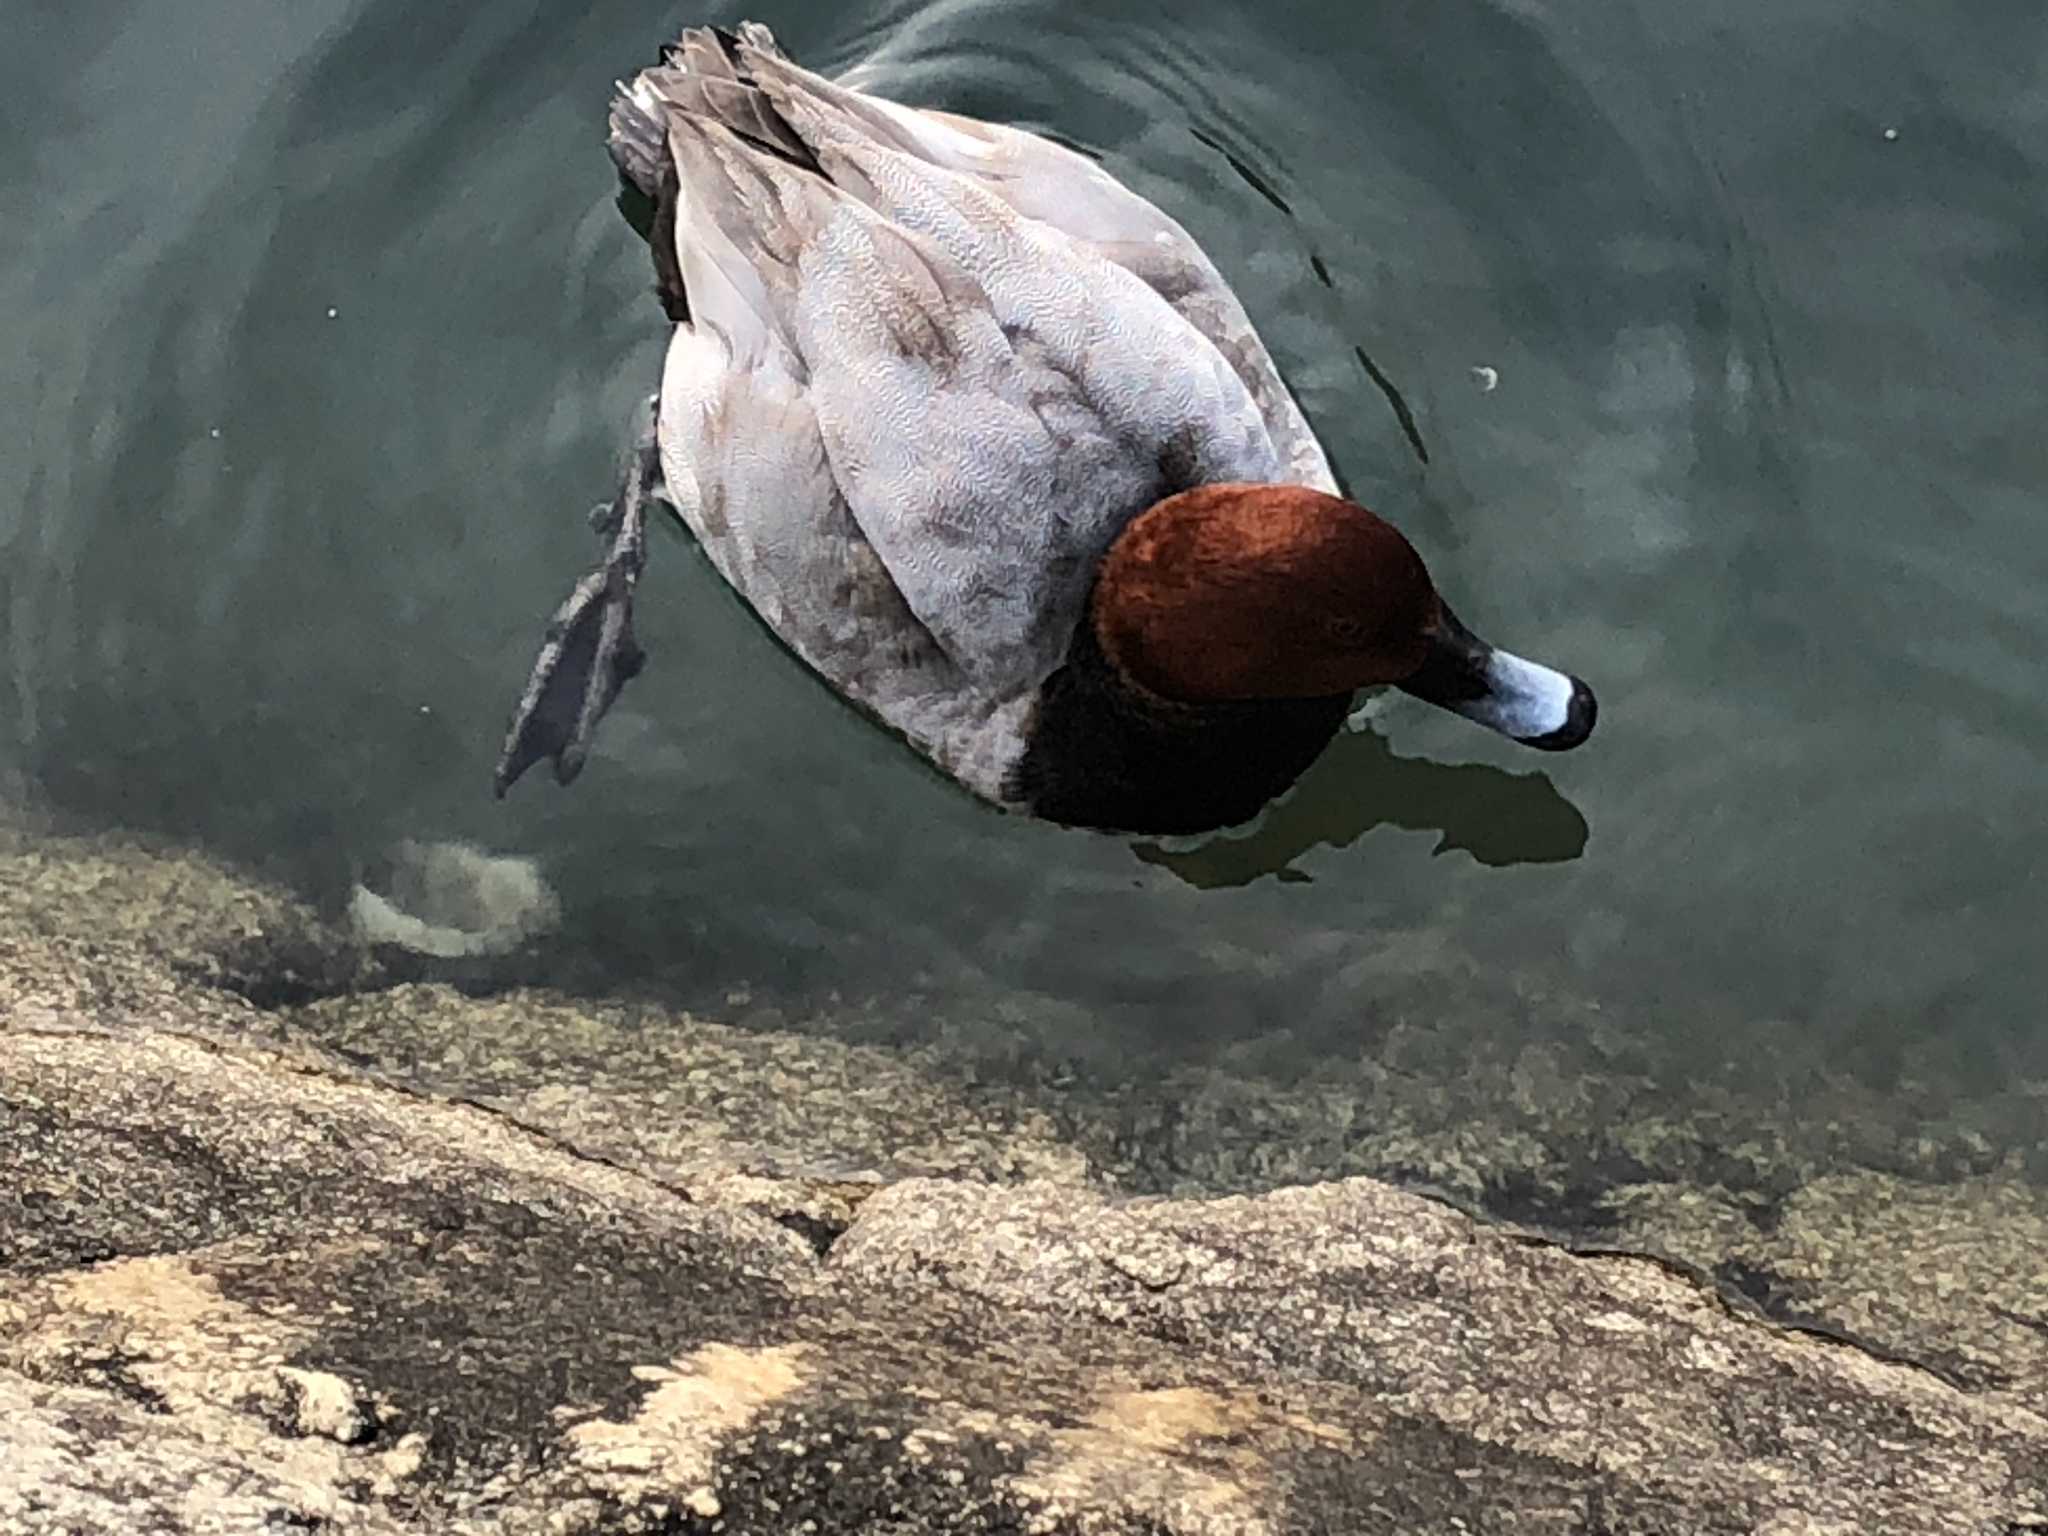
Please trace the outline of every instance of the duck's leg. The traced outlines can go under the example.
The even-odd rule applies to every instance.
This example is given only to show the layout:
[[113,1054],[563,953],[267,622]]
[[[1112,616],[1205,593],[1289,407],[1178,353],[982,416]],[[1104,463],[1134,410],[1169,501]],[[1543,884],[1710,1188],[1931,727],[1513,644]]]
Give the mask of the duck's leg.
[[663,482],[656,432],[658,397],[650,399],[616,498],[592,511],[593,528],[607,543],[603,560],[581,579],[550,620],[534,666],[511,721],[494,773],[495,792],[501,797],[534,761],[552,757],[558,782],[568,785],[582,768],[596,725],[626,682],[638,673],[646,658],[633,637],[631,615],[633,591],[645,562],[647,509]]

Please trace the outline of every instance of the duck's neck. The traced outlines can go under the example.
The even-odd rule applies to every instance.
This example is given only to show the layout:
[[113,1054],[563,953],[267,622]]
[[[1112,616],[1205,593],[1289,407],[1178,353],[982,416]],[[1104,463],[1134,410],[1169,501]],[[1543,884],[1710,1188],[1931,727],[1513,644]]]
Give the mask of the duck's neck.
[[1054,820],[1129,831],[1192,832],[1241,823],[1296,780],[1340,727],[1356,689],[1408,676],[1423,662],[1428,624],[1441,606],[1420,559],[1399,532],[1362,507],[1304,486],[1209,485],[1168,497],[1134,517],[1105,554],[1065,663],[1042,688],[1035,724],[1013,788],[1036,813]]

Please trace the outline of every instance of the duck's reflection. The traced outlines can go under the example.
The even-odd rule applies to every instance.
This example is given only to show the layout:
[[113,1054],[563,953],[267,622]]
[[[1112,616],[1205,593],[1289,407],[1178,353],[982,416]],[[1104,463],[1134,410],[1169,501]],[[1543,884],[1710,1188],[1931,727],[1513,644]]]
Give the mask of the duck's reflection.
[[1383,737],[1370,729],[1341,733],[1286,799],[1274,805],[1250,829],[1192,841],[1134,843],[1135,856],[1201,889],[1237,886],[1271,875],[1284,882],[1310,879],[1293,861],[1317,846],[1345,847],[1381,825],[1440,833],[1435,853],[1461,851],[1488,867],[1566,861],[1582,855],[1590,832],[1586,818],[1541,771],[1512,772],[1484,764],[1447,764],[1396,755]]

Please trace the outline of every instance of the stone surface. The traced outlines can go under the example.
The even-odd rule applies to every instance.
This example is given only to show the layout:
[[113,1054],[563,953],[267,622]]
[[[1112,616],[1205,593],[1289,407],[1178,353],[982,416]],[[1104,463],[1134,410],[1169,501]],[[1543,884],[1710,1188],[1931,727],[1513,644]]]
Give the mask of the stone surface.
[[[729,1029],[676,1015],[520,991],[483,999],[392,975],[288,895],[188,854],[22,831],[0,842],[0,1532],[674,1532],[1413,1533],[2012,1533],[2048,1528],[2043,1200],[2023,1156],[1972,1152],[1966,1127],[1903,1170],[1654,1113],[1536,1050],[1433,1091],[1301,1092],[1183,1079],[1186,1117],[1153,1135],[1157,1103],[974,1082],[935,1056]],[[1263,1137],[1286,1160],[1285,1129],[1578,1242],[1670,1252],[1688,1268],[1626,1252],[1579,1252],[1363,1178],[1221,1198],[1133,1196],[1208,1163],[1219,1185]],[[1190,1127],[1256,1103],[1251,1129],[1192,1141]]]
[[12,1529],[283,1529],[543,1531],[882,1529],[1197,1532],[1479,1530],[1895,1530],[1993,1533],[2048,1513],[2048,1419],[1926,1372],[1743,1316],[1694,1280],[1640,1257],[1590,1258],[1486,1228],[1438,1204],[1365,1180],[1221,1200],[1130,1203],[1056,1184],[902,1180],[868,1197],[824,1257],[780,1224],[579,1156],[488,1111],[338,1078],[288,1058],[162,1034],[39,1029],[0,1036],[0,1096],[10,1114],[0,1310],[0,1520]]
[[1119,1188],[1187,1193],[1367,1174],[1433,1192],[1465,1209],[1581,1248],[1646,1250],[1688,1266],[1779,1321],[1845,1336],[2022,1402],[2048,1402],[2048,1213],[2048,1093],[2040,1083],[2011,1081],[1975,1098],[1902,1084],[1884,1093],[1846,1072],[1805,1062],[1795,1042],[1739,1083],[1690,1078],[1666,1061],[1646,1070],[1647,1041],[1592,1013],[1582,1016],[1576,1053],[1476,1004],[1452,982],[1443,1019],[1395,1023],[1352,1060],[1325,1063],[1314,1080],[1279,1081],[1250,1068],[1187,1069],[1121,1096],[1065,1094],[1057,1110],[1060,1131],[1087,1153],[1096,1179]]

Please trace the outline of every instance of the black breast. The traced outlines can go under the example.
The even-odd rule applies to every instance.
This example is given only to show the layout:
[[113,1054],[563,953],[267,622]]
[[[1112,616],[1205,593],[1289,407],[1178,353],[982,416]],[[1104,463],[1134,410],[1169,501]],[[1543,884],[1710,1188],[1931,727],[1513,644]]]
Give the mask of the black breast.
[[1084,618],[1066,663],[1044,685],[1025,753],[1013,771],[1010,792],[1034,814],[1060,823],[1116,831],[1168,834],[1206,831],[1243,822],[1288,786],[1312,763],[1344,722],[1351,695],[1196,706],[1172,705],[1137,692],[1109,666]]

